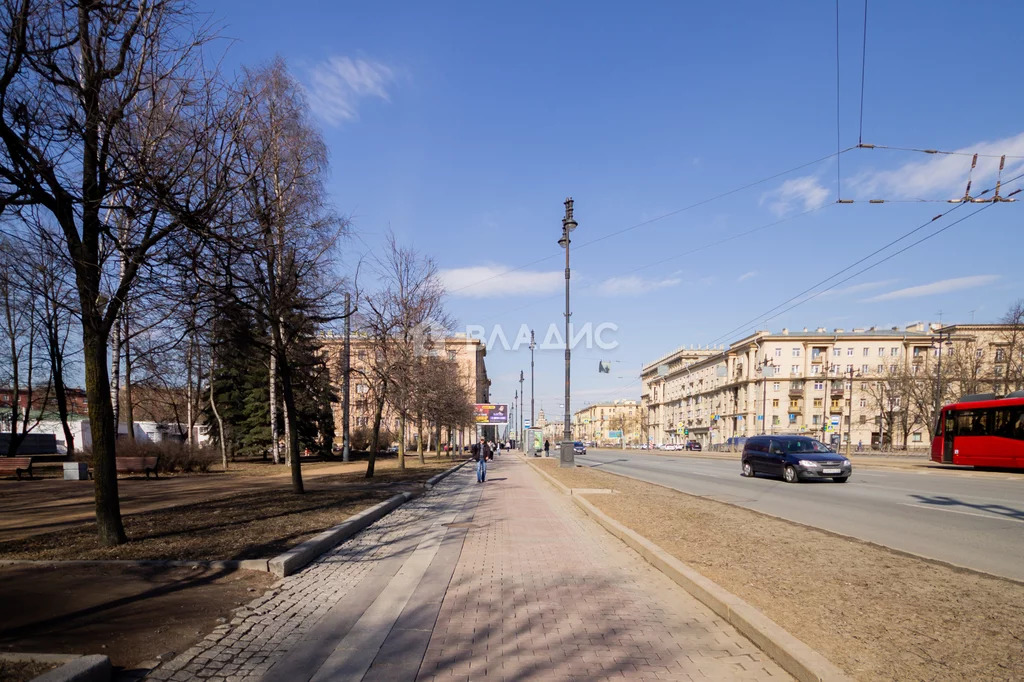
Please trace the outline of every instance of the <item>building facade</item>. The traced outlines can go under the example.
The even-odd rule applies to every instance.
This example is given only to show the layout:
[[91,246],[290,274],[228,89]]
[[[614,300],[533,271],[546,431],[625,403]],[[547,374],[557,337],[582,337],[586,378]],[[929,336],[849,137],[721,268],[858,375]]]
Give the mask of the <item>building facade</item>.
[[1015,388],[1010,359],[1022,354],[1014,339],[1018,330],[1009,325],[927,325],[920,323],[903,328],[834,329],[759,331],[724,347],[708,349],[679,349],[645,366],[642,371],[642,415],[645,437],[650,444],[682,443],[693,438],[705,447],[728,446],[731,440],[763,433],[810,435],[832,445],[887,446],[912,449],[928,448],[935,405],[958,399],[962,394],[990,391],[1001,395]]
[[644,438],[641,427],[641,404],[634,400],[618,400],[611,402],[595,403],[575,412],[573,416],[573,432],[575,440],[594,443],[596,447],[614,447],[624,445],[633,445],[642,442]]
[[[485,365],[486,347],[480,339],[468,338],[462,333],[435,342],[434,352],[457,365],[460,380],[469,403],[488,403],[490,398],[490,384]],[[350,339],[350,428],[372,428],[375,408],[369,376],[374,351],[372,341],[365,335],[353,332]],[[320,338],[327,356],[332,385],[339,398],[338,402],[333,404],[336,442],[340,443],[343,436],[343,367],[344,335],[327,333]],[[397,434],[400,429],[399,414],[386,403],[382,419],[382,428]],[[453,439],[457,445],[468,445],[476,440],[476,427],[464,427],[453,433]],[[413,419],[407,419],[405,438],[407,443],[415,440],[417,428]]]

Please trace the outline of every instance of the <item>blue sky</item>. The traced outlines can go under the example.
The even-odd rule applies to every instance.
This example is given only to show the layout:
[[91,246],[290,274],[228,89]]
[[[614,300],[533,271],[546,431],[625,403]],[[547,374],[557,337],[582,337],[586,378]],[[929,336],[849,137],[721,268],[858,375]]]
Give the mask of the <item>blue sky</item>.
[[[577,221],[572,250],[573,320],[578,325],[616,324],[615,349],[577,348],[573,355],[573,410],[595,400],[639,396],[639,367],[680,346],[728,343],[756,329],[905,325],[917,321],[994,322],[1024,293],[1020,271],[1024,203],[960,205],[925,201],[963,196],[972,157],[857,148],[714,201],[704,200],[837,152],[835,6],[831,3],[556,3],[230,2],[210,6],[230,45],[226,65],[259,64],[281,54],[305,88],[332,154],[331,195],[338,212],[351,217],[354,235],[344,246],[350,267],[388,231],[435,258],[450,287],[449,306],[461,326],[501,327],[511,343],[523,324],[544,336],[550,325],[562,326],[564,253],[558,245],[565,196],[574,196]],[[1024,172],[1024,91],[1016,71],[1024,3],[879,2],[869,4],[863,125],[864,143],[1008,155],[1004,181]],[[864,3],[840,1],[840,147],[858,144]],[[926,228],[842,275],[840,280],[986,205],[983,211],[780,316],[769,310],[920,225]],[[529,351],[490,348],[487,359],[494,401],[510,402],[524,368],[529,398]],[[536,353],[536,403],[550,415],[561,413],[564,353],[559,348]],[[998,159],[983,157],[972,177],[972,195],[995,185]],[[598,360],[612,360],[611,374],[597,374]],[[869,198],[903,203],[866,204]]]

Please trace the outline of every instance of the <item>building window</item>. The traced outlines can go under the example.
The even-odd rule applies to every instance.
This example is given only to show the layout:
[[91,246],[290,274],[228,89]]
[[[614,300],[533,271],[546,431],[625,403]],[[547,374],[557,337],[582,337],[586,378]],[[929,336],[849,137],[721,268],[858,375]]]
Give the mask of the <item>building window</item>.
[[812,418],[812,424],[815,425],[820,425],[821,423],[821,415],[813,415]]
[[869,349],[866,347],[864,347],[862,352],[862,356],[865,357],[869,356]]
[[890,366],[889,364],[889,371],[894,374],[896,371],[897,366],[895,364],[891,364]]
[[850,357],[854,355],[854,348],[852,347],[848,348],[847,349],[847,356]]
[[777,409],[780,405],[780,400],[778,399],[773,399],[772,402],[772,407]]
[[885,348],[883,347],[879,347],[878,350],[878,357],[884,357],[885,355]]
[[914,432],[911,437],[911,441],[915,443],[919,443],[922,442],[922,436],[921,432]]
[[860,415],[859,418],[859,423],[864,425],[867,421],[867,416],[865,415]]
[[800,366],[798,365],[791,365],[791,375],[798,375],[800,372]]
[[823,402],[822,398],[815,398],[814,401],[814,407],[816,408],[820,408],[823,406]]
[[861,373],[866,375],[869,371],[869,367],[866,363],[861,366]]
[[836,346],[833,350],[833,356],[836,357],[840,357],[842,349]]
[[[980,349],[976,349],[976,358],[980,359],[983,358],[983,349],[978,348]],[[999,350],[997,350],[997,358],[999,355]]]
[[994,375],[997,377],[1002,377],[1003,375],[1004,370],[1003,366],[999,365],[994,367]]
[[840,400],[837,398],[831,400],[831,408],[834,409],[839,409],[840,407]]
[[780,382],[773,382],[773,391],[776,392],[780,391]]
[[365,394],[369,392],[369,386],[362,384],[357,384],[356,389],[356,393],[361,395]]
[[777,357],[781,357],[782,355],[782,349],[780,348],[775,348],[774,351],[774,356]]
[[777,415],[773,415],[772,418],[772,422],[773,426],[775,426],[779,425],[780,421],[779,416]]
[[451,350],[449,351],[448,352],[448,357],[449,361],[455,361],[457,358],[457,351]]
[[859,407],[864,408],[867,406],[867,400],[864,398],[860,398],[859,403]]
[[851,364],[847,364],[849,365],[846,365],[846,370],[845,370],[847,374],[852,374],[855,367]]
[[789,424],[793,424],[797,422],[797,415],[793,413],[789,413]]
[[885,368],[883,364],[879,364],[878,366],[877,364],[877,373],[881,374],[884,373]]
[[995,362],[1005,362],[1005,348],[997,348],[995,351]]
[[799,409],[799,400],[797,399],[791,399],[790,402],[790,408],[791,410],[795,410]]
[[890,350],[890,356],[893,357],[899,357],[900,353],[900,348],[898,347],[892,347]]
[[792,349],[792,357],[800,357],[801,355],[801,350],[799,347],[795,347],[793,348]]
[[823,382],[817,380],[814,384],[814,390],[823,390],[824,386]]
[[924,347],[917,346],[919,347],[913,347],[912,354],[913,358],[919,358],[921,354],[924,349]]

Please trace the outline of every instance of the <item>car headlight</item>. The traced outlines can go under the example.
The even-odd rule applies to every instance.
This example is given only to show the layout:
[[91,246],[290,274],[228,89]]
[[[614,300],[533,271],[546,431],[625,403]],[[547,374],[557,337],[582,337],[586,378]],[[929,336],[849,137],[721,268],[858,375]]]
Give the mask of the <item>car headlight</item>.
[[848,460],[843,460],[842,465],[844,467],[848,468],[851,466],[851,462]]
[[797,463],[801,466],[806,467],[817,467],[818,463],[814,461],[806,460],[801,460]]

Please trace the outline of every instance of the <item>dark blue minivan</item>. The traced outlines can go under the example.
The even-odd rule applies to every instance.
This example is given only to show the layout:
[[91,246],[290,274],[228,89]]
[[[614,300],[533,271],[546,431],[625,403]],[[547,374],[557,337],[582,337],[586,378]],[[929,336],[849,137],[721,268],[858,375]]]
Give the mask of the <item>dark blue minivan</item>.
[[750,437],[744,445],[741,460],[742,476],[752,477],[760,474],[784,477],[787,482],[796,483],[802,480],[829,479],[844,484],[852,474],[852,466],[847,458],[835,452],[816,439],[803,436],[764,436]]

